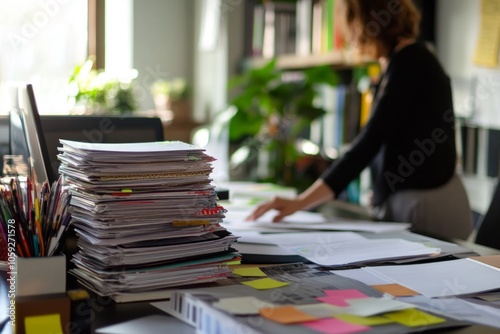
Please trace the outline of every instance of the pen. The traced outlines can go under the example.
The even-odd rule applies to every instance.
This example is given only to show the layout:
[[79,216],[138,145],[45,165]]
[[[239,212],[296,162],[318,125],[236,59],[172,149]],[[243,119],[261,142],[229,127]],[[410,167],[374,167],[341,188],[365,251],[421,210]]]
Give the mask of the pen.
[[64,218],[61,223],[59,230],[56,236],[51,241],[51,246],[53,245],[52,249],[53,250],[49,251],[49,255],[53,255],[58,253],[63,244],[67,234],[67,232],[71,218],[71,213],[67,212],[64,217]]

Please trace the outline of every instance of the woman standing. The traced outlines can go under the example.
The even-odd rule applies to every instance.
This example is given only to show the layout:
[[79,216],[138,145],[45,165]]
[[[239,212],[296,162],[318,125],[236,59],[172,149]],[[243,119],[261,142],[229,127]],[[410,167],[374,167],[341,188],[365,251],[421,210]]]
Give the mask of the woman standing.
[[248,219],[256,219],[271,209],[279,210],[273,221],[277,221],[297,211],[309,209],[335,198],[368,166],[371,170],[373,194],[372,212],[376,219],[411,223],[414,231],[441,237],[466,239],[472,230],[472,216],[465,190],[455,171],[456,167],[455,120],[452,99],[450,80],[434,55],[425,45],[417,41],[420,15],[411,0],[342,0],[343,14],[346,24],[347,38],[361,54],[378,59],[382,69],[382,76],[375,90],[370,119],[353,142],[350,150],[331,165],[327,171],[309,188],[294,199],[275,198],[258,206]]

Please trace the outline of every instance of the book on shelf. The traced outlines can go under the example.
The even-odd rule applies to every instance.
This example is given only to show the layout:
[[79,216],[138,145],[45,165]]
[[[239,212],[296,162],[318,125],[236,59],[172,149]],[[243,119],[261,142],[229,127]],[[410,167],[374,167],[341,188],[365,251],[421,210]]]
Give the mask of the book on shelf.
[[487,140],[486,168],[486,172],[488,177],[493,177],[497,178],[500,174],[499,172],[500,168],[500,129],[488,129]]
[[269,58],[285,54],[306,55],[327,53],[344,48],[344,41],[340,26],[338,1],[332,0],[311,0],[283,1],[276,0],[272,1],[250,1],[246,9],[250,13],[246,18],[245,38],[247,39],[247,56]]

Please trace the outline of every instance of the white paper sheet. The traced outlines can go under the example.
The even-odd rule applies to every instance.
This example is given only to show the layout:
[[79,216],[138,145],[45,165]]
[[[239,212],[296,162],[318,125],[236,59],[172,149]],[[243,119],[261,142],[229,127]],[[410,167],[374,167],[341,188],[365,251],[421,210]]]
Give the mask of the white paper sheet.
[[496,289],[500,289],[500,270],[477,261],[466,258],[462,259],[420,264],[391,266],[369,267],[363,268],[371,273],[384,277],[388,280],[407,287],[428,297],[442,297],[463,295],[492,290]]

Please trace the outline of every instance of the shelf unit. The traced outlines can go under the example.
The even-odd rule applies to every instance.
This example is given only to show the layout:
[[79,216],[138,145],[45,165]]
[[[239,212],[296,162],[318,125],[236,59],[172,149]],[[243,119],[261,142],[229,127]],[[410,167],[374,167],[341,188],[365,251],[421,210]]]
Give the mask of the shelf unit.
[[[375,59],[363,58],[349,57],[346,52],[340,51],[333,51],[328,53],[318,54],[301,55],[291,54],[279,55],[275,57],[277,62],[276,64],[278,68],[286,70],[302,70],[317,66],[330,65],[333,69],[340,70],[347,70],[356,67],[364,67],[376,63]],[[259,67],[264,65],[271,60],[270,58],[258,57],[247,58],[245,62],[246,68]]]

